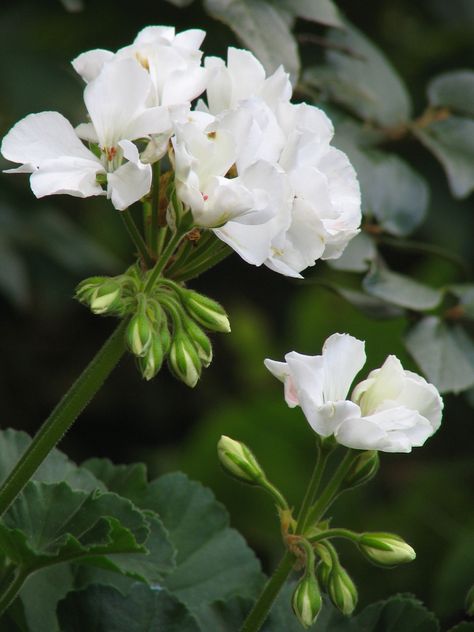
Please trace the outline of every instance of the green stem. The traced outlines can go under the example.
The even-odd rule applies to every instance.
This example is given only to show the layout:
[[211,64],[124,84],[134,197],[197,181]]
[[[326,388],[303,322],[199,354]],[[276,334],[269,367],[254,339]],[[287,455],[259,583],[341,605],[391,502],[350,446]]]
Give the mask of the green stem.
[[160,185],[160,174],[161,176],[160,161],[154,163],[152,168],[153,172],[153,181],[151,193],[151,249],[156,255],[158,247],[159,223],[159,207]]
[[125,351],[124,333],[128,322],[125,318],[118,326],[93,359],[69,390],[64,396],[41,427],[24,453],[8,477],[0,487],[0,517],[5,512],[39,467],[103,384],[105,380],[119,361]]
[[294,562],[294,557],[292,553],[287,550],[273,574],[267,582],[258,600],[242,626],[241,632],[256,632],[260,629],[269,613],[271,607],[292,569]]
[[334,500],[345,477],[352,465],[354,458],[358,458],[354,450],[348,448],[347,452],[326,488],[308,513],[308,518],[305,525],[317,523]]
[[152,247],[151,237],[152,209],[151,201],[148,197],[143,203],[143,229],[146,242],[147,248],[151,253]]
[[296,533],[301,534],[305,531],[308,521],[310,509],[319,488],[324,470],[326,466],[328,458],[333,448],[326,448],[320,439],[317,446],[318,452],[316,465],[315,467],[307,489],[297,518],[297,524]]
[[17,570],[16,575],[8,588],[5,592],[0,599],[0,615],[3,614],[13,601],[20,590],[29,574],[20,567]]
[[346,529],[340,528],[335,528],[322,531],[316,535],[307,537],[308,541],[312,543],[327,539],[340,538],[351,540],[353,542],[357,542],[359,539],[359,535],[352,531]]
[[147,267],[153,267],[153,261],[148,250],[147,246],[134,221],[128,209],[120,212],[120,215],[127,231],[133,242],[140,256]]
[[151,291],[172,255],[187,231],[183,232],[178,231],[173,234],[163,251],[151,272],[144,289],[145,293]]
[[[262,592],[241,628],[241,632],[258,632],[263,624],[268,614],[273,603],[289,575],[293,567],[294,561],[294,554],[287,550],[280,563],[266,584]],[[319,487],[321,480],[329,455],[333,448],[330,444],[324,444],[322,440],[317,443],[318,453],[317,461],[300,509],[297,520],[296,533],[302,533],[306,526],[311,505]]]

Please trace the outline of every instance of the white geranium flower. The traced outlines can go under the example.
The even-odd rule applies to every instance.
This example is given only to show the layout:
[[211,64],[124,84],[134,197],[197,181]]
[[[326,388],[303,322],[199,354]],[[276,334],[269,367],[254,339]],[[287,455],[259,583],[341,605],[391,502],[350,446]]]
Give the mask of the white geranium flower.
[[72,64],[75,69],[87,83],[96,78],[107,62],[116,59],[134,58],[149,72],[153,88],[150,94],[149,105],[173,106],[188,103],[201,94],[206,86],[206,71],[201,66],[202,53],[199,48],[205,36],[205,31],[193,29],[176,34],[174,26],[148,26],[140,31],[131,45],[118,50],[116,54],[110,51],[98,49],[85,52],[73,60]]
[[241,102],[249,98],[260,97],[270,108],[275,109],[280,101],[287,101],[291,98],[292,90],[288,75],[281,66],[268,78],[262,65],[250,51],[228,47],[227,64],[220,58],[208,56],[205,60],[205,67],[209,72],[206,91],[208,108],[211,113],[217,115],[226,110],[237,108]]
[[346,334],[335,334],[326,339],[321,356],[306,356],[293,351],[285,356],[286,362],[265,361],[266,367],[285,384],[285,399],[290,407],[300,406],[313,430],[323,437],[333,435],[340,444],[356,449],[392,452],[410,452],[413,447],[421,446],[438,428],[441,421],[443,402],[436,388],[421,377],[409,371],[405,371],[396,357],[390,355],[381,368],[371,372],[368,378],[355,387],[351,399],[347,399],[351,383],[365,362],[364,343]]
[[354,403],[347,400],[347,395],[352,382],[365,363],[366,357],[363,342],[347,334],[332,334],[324,344],[321,356],[309,356],[300,354],[294,351],[287,354],[283,363],[267,359],[265,365],[269,371],[284,383],[286,403],[291,407],[300,405],[312,428],[319,434],[324,437],[334,434],[341,422],[358,414],[360,408]]
[[412,447],[421,446],[440,426],[443,406],[443,402],[435,386],[429,383],[422,377],[410,371],[404,370],[400,362],[395,356],[391,355],[386,360],[382,367],[371,372],[367,378],[356,386],[351,398],[360,408],[362,417],[352,423],[349,419],[339,427],[335,435],[338,442],[349,447],[365,449],[372,449],[393,452],[410,452]]
[[[87,85],[83,96],[92,123],[81,125],[75,130],[63,116],[55,111],[29,115],[17,123],[4,138],[1,150],[5,158],[23,165],[12,171],[32,173],[30,186],[37,197],[61,193],[82,197],[103,194],[102,189],[96,181],[97,174],[107,174],[107,194],[117,209],[122,210],[148,193],[151,185],[151,167],[140,162],[137,149],[130,141],[163,131],[170,126],[167,110],[159,107],[148,108],[145,104],[151,87],[150,77],[134,60],[118,60],[105,66],[100,74]],[[102,155],[100,159],[82,144],[78,137],[98,144]]]
[[225,177],[235,163],[237,155],[237,143],[235,137],[211,115],[203,112],[194,112],[185,125],[176,125],[176,135],[173,140],[176,186],[177,194],[184,203],[190,207],[196,225],[210,228],[219,227],[232,220],[239,223],[264,223],[276,213],[271,203],[267,180],[272,177],[266,164],[257,161],[242,171],[238,177],[229,178]]

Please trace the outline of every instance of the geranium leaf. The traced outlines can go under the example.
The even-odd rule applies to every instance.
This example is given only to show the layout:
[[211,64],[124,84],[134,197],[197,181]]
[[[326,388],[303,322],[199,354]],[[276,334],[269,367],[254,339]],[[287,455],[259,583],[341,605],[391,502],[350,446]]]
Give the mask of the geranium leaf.
[[109,586],[91,586],[85,590],[71,593],[58,605],[58,617],[62,632],[140,632],[151,631],[176,632],[200,632],[197,622],[184,605],[166,591],[160,588],[154,590],[145,585],[135,584],[127,595],[123,595],[117,590]]
[[460,392],[474,386],[474,345],[461,326],[457,325],[451,327],[436,317],[431,316],[423,319],[412,328],[405,337],[405,345],[429,380],[435,384],[441,392]]

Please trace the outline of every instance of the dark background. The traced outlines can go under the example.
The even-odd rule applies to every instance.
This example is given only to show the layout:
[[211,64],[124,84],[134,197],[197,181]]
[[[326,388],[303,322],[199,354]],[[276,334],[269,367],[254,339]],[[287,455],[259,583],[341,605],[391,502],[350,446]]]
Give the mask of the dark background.
[[[250,267],[234,255],[192,284],[227,307],[233,327],[231,335],[215,335],[215,359],[193,391],[171,378],[165,368],[151,384],[141,380],[131,357],[126,357],[60,445],[77,462],[92,456],[105,456],[116,462],[146,461],[152,476],[178,468],[211,487],[230,512],[232,521],[261,556],[265,569],[270,569],[281,549],[273,507],[257,490],[240,486],[220,472],[215,455],[215,444],[221,432],[248,442],[274,482],[297,504],[301,498],[314,461],[313,436],[299,411],[286,409],[279,384],[263,369],[263,357],[279,359],[292,348],[304,353],[319,353],[323,340],[334,331],[348,332],[367,341],[368,370],[380,364],[389,352],[397,354],[407,368],[416,368],[400,342],[406,320],[372,321],[318,285],[297,283],[267,270]],[[72,299],[75,285],[87,275],[120,272],[131,261],[132,251],[116,212],[105,200],[53,197],[38,201],[32,196],[26,177],[0,175],[0,424],[33,433],[114,327],[110,320],[95,317]],[[424,447],[409,455],[382,455],[381,473],[368,487],[347,496],[334,510],[334,524],[356,529],[396,531],[416,548],[419,559],[407,567],[388,572],[370,567],[346,548],[342,558],[359,585],[362,605],[397,591],[413,592],[448,622],[461,618],[464,595],[474,580],[474,531],[473,474],[474,416],[466,396],[446,396],[446,416],[441,430]],[[166,2],[85,0],[82,12],[67,12],[59,1],[3,0],[0,9],[0,135],[29,112],[59,110],[75,124],[84,119],[81,82],[68,62],[82,51],[98,47],[116,49],[130,42],[141,28],[149,24],[174,24],[178,30],[198,26],[208,31],[203,47],[205,53],[225,55],[226,46],[238,43],[231,30],[207,16],[199,1],[181,10]],[[382,49],[405,80],[419,115],[424,107],[426,81],[444,70],[474,67],[474,4],[470,1],[348,0],[337,3],[346,16]],[[408,141],[397,144],[397,150],[428,179],[431,190],[430,213],[416,237],[451,248],[472,266],[472,196],[463,202],[452,200],[442,169],[420,146]],[[406,274],[422,271],[424,278],[441,282],[455,280],[453,268],[435,259],[387,253]],[[318,60],[322,51],[316,46],[304,46],[301,51],[305,65]],[[296,32],[324,35],[324,28],[300,21]],[[315,268],[319,279],[334,275],[323,263]]]

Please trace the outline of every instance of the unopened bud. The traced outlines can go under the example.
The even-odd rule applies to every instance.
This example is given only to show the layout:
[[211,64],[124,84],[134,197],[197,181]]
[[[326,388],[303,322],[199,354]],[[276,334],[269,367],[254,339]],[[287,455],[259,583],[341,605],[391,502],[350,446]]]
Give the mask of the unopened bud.
[[163,348],[161,341],[161,337],[159,335],[155,334],[149,347],[145,355],[139,358],[139,363],[142,375],[147,381],[151,380],[159,371],[162,365],[164,357]]
[[295,588],[292,598],[292,607],[297,618],[303,627],[308,628],[313,625],[322,607],[322,599],[318,583],[313,573],[305,573]]
[[98,314],[110,314],[112,313],[119,314],[123,312],[123,308],[121,299],[122,291],[122,284],[113,278],[107,277],[92,277],[85,280],[79,284],[76,290],[76,298],[81,302],[88,305],[93,313]]
[[190,318],[186,318],[184,325],[185,331],[194,344],[199,357],[204,367],[208,367],[212,360],[213,355],[211,342],[209,338],[201,328]]
[[379,456],[377,451],[364,451],[359,454],[357,458],[353,462],[351,468],[348,472],[343,482],[343,487],[348,488],[352,488],[364,484],[373,478],[377,472],[379,467]]
[[465,605],[466,613],[470,616],[474,616],[474,584],[469,590],[466,596]]
[[171,369],[175,376],[189,386],[194,387],[198,382],[201,372],[201,362],[193,343],[184,332],[178,331],[174,336],[171,344],[168,361]]
[[228,473],[239,480],[251,484],[259,485],[266,479],[265,475],[261,467],[253,454],[247,446],[241,442],[232,439],[222,434],[217,446],[218,456],[221,464]]
[[332,569],[329,574],[327,587],[330,598],[334,605],[345,615],[350,615],[354,610],[357,604],[358,599],[358,595],[356,587],[354,583],[344,568],[340,565],[336,565]]
[[228,317],[222,306],[215,301],[203,295],[193,291],[184,291],[181,295],[182,301],[190,315],[200,324],[209,330],[224,333],[230,332],[230,325]]
[[155,331],[154,326],[147,313],[146,304],[146,299],[140,299],[137,313],[133,316],[128,325],[126,333],[127,344],[131,352],[138,357],[144,357],[146,354],[152,342]]
[[369,561],[382,566],[392,566],[413,561],[416,556],[415,550],[401,538],[395,534],[385,533],[365,533],[360,536],[358,543],[360,550]]

